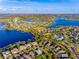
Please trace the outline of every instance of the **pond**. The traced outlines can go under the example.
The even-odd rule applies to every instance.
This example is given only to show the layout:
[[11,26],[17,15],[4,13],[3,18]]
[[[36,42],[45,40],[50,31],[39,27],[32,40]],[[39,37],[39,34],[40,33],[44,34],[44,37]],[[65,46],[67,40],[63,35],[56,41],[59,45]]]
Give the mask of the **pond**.
[[5,29],[7,25],[5,24],[0,23],[0,29]]

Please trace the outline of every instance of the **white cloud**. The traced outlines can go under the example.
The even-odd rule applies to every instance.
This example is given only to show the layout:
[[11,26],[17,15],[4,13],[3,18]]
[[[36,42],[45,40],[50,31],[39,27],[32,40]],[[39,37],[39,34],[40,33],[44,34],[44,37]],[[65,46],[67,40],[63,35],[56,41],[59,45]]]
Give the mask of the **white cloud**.
[[[69,4],[57,4],[45,3],[31,2],[26,2],[22,3],[15,3],[18,5],[14,6],[15,2],[11,7],[9,3],[9,5],[5,4],[7,5],[2,5],[0,8],[0,13],[70,13],[70,12],[74,13],[78,13],[79,9],[79,7],[78,9],[79,3],[77,6],[77,2],[75,5],[75,3],[71,5],[72,4],[67,3]],[[20,1],[10,0],[1,0],[4,1],[11,1],[18,2]]]
[[0,2],[5,2],[3,1],[8,2],[30,2],[32,0],[19,0],[21,1],[17,0],[0,0]]
[[0,1],[4,1],[5,0],[0,0]]

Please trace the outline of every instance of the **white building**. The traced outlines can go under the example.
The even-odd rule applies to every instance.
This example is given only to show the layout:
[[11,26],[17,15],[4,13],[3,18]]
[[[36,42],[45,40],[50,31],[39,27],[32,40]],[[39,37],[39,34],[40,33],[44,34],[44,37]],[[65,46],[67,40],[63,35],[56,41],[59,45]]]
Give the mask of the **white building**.
[[39,49],[36,50],[37,55],[41,55],[42,53],[43,52]]

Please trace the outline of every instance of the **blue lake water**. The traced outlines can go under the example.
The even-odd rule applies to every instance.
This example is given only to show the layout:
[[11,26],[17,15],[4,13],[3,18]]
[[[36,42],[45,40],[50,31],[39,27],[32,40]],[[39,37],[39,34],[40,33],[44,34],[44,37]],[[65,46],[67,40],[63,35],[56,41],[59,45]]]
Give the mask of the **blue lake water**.
[[57,28],[59,26],[79,26],[79,20],[66,20],[63,18],[56,18],[54,22],[49,26],[47,27],[52,28]]
[[0,48],[7,46],[7,45],[12,44],[19,41],[29,41],[29,38],[32,42],[34,40],[34,36],[29,32],[24,32],[13,30],[0,30]]
[[29,22],[46,22],[48,20],[37,20],[27,19],[24,21]]

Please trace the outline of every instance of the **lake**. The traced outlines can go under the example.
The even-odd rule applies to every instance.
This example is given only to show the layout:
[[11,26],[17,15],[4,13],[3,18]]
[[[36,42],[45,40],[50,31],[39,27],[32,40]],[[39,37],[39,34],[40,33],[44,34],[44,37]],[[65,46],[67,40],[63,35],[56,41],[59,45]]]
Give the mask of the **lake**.
[[7,46],[7,45],[12,44],[19,41],[30,41],[28,40],[33,41],[34,41],[34,35],[33,37],[32,33],[28,32],[23,32],[15,30],[0,30],[0,48]]
[[47,27],[52,28],[57,28],[59,26],[79,26],[79,20],[74,20],[76,19],[72,20],[66,20],[63,18],[56,18],[52,23],[50,26]]

